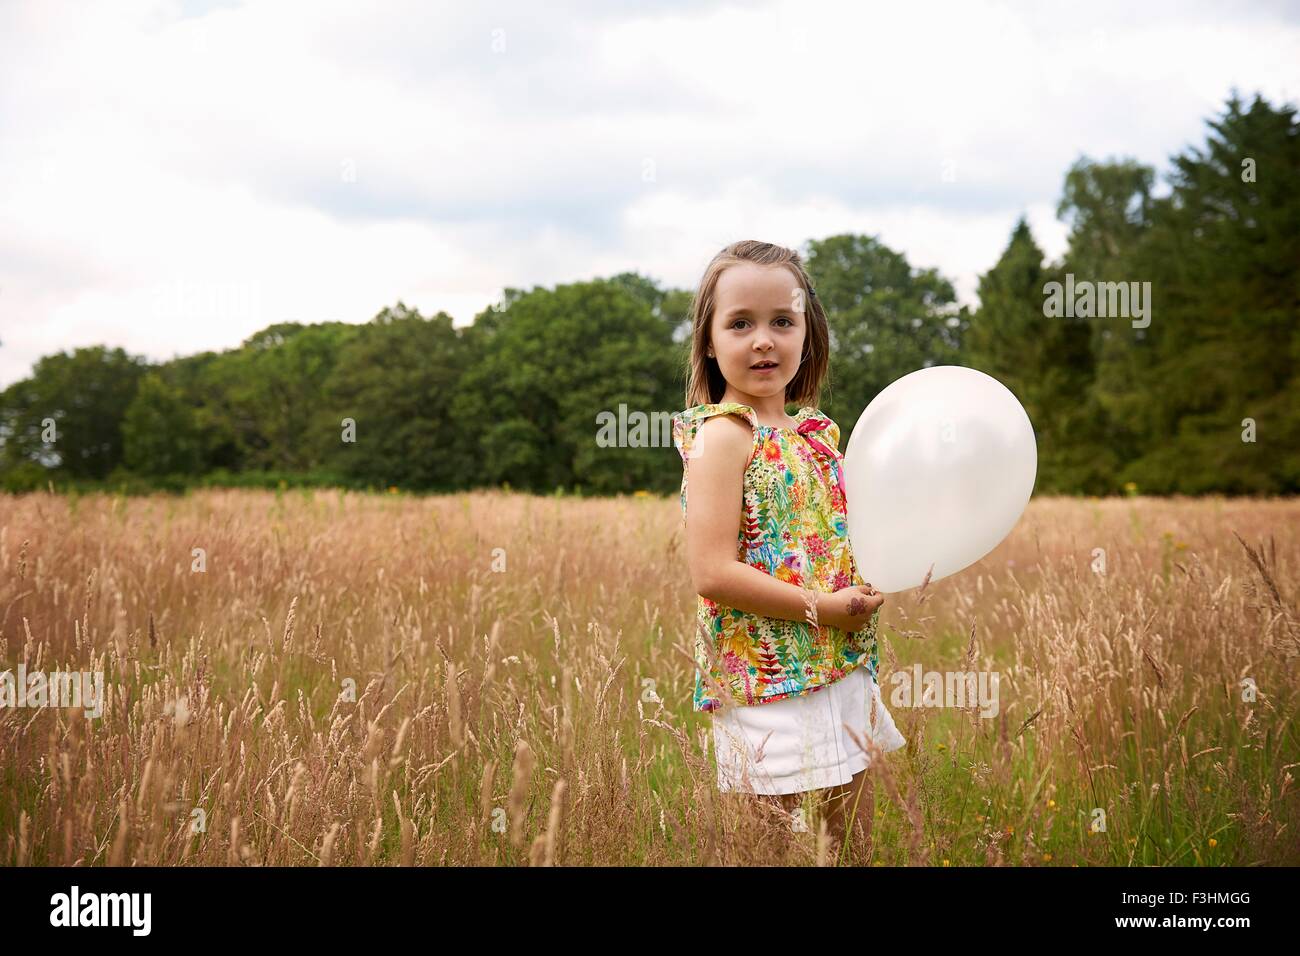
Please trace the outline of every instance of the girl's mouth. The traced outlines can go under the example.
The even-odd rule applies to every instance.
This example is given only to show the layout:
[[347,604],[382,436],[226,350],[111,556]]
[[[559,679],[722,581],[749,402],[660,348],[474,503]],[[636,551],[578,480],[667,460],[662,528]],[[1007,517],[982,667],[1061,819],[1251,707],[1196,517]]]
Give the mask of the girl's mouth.
[[751,366],[751,370],[761,373],[773,373],[779,366],[775,363],[771,363],[771,364]]

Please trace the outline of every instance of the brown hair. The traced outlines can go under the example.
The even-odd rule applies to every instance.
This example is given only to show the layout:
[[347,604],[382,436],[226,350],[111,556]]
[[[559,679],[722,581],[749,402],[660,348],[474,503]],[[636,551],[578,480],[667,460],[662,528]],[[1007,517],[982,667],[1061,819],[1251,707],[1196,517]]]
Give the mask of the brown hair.
[[801,257],[796,251],[770,243],[753,240],[745,240],[730,244],[716,254],[707,267],[691,304],[690,315],[692,330],[685,399],[687,408],[719,402],[727,386],[716,359],[708,357],[711,324],[715,309],[717,279],[727,267],[745,261],[767,266],[785,266],[792,271],[804,294],[806,326],[803,350],[798,371],[786,388],[785,402],[816,407],[829,365],[829,334],[825,311],[815,294]]

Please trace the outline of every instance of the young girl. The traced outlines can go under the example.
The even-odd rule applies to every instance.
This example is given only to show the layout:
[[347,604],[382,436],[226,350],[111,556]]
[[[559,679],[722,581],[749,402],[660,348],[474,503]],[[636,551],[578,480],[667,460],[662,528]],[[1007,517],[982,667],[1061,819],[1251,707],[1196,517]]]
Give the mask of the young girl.
[[[816,408],[830,355],[827,319],[797,252],[767,243],[746,240],[724,248],[707,267],[693,302],[693,341],[685,410],[673,417],[673,439],[683,459],[682,501],[687,560],[697,594],[695,710],[712,712],[719,790],[769,795],[790,812],[806,792],[830,789],[828,822],[837,840],[843,837],[845,810],[869,836],[873,806],[866,771],[871,759],[860,743],[870,739],[885,753],[906,744],[879,695],[876,624],[883,597],[860,578],[848,541],[838,426]],[[787,402],[801,406],[794,417],[785,412]]]

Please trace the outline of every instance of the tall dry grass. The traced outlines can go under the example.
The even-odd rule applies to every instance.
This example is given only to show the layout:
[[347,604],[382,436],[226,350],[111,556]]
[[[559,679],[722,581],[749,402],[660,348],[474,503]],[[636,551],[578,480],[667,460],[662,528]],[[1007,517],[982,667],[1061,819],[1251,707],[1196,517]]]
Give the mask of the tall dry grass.
[[[97,721],[61,708],[0,708],[0,858],[10,864],[426,865],[811,864],[857,859],[827,847],[823,829],[797,830],[771,805],[715,791],[707,715],[691,712],[693,599],[683,563],[679,505],[675,498],[551,499],[487,492],[447,497],[210,491],[179,498],[0,496],[0,669],[103,671],[110,698]],[[977,865],[1295,864],[1300,861],[1295,673],[1300,646],[1296,585],[1300,507],[1295,501],[1034,499],[1011,537],[977,565],[912,595],[890,595],[881,613],[882,691],[909,745],[874,764],[876,815],[870,858],[874,863]],[[890,675],[916,662],[933,671],[992,669],[1001,673],[999,713],[893,706]],[[193,547],[206,550],[207,571],[192,571]]]

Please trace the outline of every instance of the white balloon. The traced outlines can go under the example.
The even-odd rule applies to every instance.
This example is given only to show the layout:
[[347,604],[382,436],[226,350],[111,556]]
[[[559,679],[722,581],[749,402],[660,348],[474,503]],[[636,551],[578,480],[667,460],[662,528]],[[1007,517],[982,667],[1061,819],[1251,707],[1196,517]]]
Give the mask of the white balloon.
[[1024,510],[1034,487],[1037,459],[1035,434],[1026,411],[1010,390],[986,373],[960,366],[935,366],[906,374],[879,393],[861,415],[851,435],[842,463],[849,537],[858,571],[878,590],[887,594],[919,586],[933,564],[932,582],[963,569],[993,550],[1008,534]]

